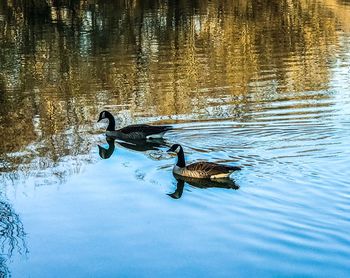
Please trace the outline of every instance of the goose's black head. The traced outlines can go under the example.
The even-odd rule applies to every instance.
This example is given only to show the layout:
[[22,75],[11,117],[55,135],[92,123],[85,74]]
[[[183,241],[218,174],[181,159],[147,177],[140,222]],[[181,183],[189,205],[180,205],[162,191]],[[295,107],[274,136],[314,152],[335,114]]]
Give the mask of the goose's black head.
[[100,122],[102,120],[107,118],[109,120],[109,124],[107,128],[107,131],[114,131],[115,129],[115,120],[113,116],[110,112],[106,111],[102,111],[99,116],[98,122]]
[[170,149],[169,149],[166,151],[172,153],[176,153],[176,154],[178,158],[176,165],[179,167],[185,167],[185,162],[184,153],[182,148],[181,145],[177,144],[175,144],[171,146]]
[[104,119],[106,119],[106,118],[110,120],[110,119],[114,118],[112,114],[110,112],[106,111],[102,111],[99,115],[99,117],[98,122],[99,122]]
[[177,144],[175,144],[171,146],[167,151],[168,152],[176,153],[176,154],[180,153],[180,152],[182,149],[181,145]]

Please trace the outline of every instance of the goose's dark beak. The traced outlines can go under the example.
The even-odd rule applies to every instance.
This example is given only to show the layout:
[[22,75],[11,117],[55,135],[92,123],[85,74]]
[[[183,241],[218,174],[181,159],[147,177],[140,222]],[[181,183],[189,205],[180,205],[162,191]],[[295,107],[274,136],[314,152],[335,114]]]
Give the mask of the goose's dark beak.
[[101,115],[100,114],[98,121],[96,122],[100,122],[102,119]]

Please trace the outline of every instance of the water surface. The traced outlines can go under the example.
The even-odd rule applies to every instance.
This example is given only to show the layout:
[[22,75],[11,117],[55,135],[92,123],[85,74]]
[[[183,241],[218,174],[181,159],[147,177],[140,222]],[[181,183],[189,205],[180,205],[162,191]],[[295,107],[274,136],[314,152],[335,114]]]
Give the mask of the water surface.
[[[43,10],[32,10],[10,1],[0,4],[0,121],[1,241],[0,274],[15,277],[199,277],[267,277],[271,276],[346,277],[350,274],[349,160],[350,150],[350,4],[346,1],[299,1],[198,1],[194,4],[151,1],[91,1],[87,2],[69,1],[64,5],[52,3]],[[238,188],[232,189],[212,185],[180,184],[172,175],[174,160],[164,152],[173,143],[182,143],[188,161],[207,160],[242,166],[243,170],[231,176]],[[137,146],[119,142],[107,142],[104,133],[105,124],[97,124],[98,115],[104,108],[114,113],[118,127],[133,123],[172,124],[175,129],[167,133],[164,141]],[[114,151],[105,151],[101,149],[114,147]]]

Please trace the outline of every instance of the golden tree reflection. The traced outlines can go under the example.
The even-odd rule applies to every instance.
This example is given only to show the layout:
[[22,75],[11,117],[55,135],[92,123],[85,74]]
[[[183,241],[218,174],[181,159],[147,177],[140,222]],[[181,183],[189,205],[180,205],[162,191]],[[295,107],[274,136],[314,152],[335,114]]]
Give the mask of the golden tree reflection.
[[[296,92],[327,90],[330,77],[330,69],[339,40],[339,27],[348,32],[350,14],[348,8],[334,0],[319,1],[297,0],[269,1],[265,0],[217,1],[122,1],[32,0],[35,10],[24,1],[6,0],[0,4],[0,116],[0,165],[1,171],[10,171],[22,164],[42,155],[54,162],[67,153],[67,145],[72,147],[72,142],[79,142],[79,127],[91,132],[91,124],[102,107],[108,107],[126,117],[128,122],[143,118],[154,120],[165,118],[171,121],[189,118],[199,120],[224,117],[244,120],[253,108],[251,104],[275,98],[279,93],[292,92],[290,99],[304,98]],[[36,144],[34,154],[30,156],[13,154],[22,152],[32,144]],[[54,139],[57,134],[68,134],[60,143]]]

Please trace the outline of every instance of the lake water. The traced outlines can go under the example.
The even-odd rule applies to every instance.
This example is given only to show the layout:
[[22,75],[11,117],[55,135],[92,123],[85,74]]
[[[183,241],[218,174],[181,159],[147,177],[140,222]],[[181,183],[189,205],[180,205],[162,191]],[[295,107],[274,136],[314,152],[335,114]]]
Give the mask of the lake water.
[[[61,6],[51,0],[49,8],[40,14],[9,0],[0,4],[0,277],[143,277],[350,277],[350,2],[345,0],[249,1],[109,1],[67,1]],[[171,173],[175,159],[164,152],[174,143],[182,143],[188,161],[204,160],[242,166],[242,171],[231,175],[237,190],[219,187],[214,183],[201,186],[178,182]],[[106,123],[96,123],[101,110],[108,110],[115,115],[118,126],[136,123],[171,124],[175,129],[166,134],[164,141],[135,146],[118,141],[106,141],[104,134]]]

